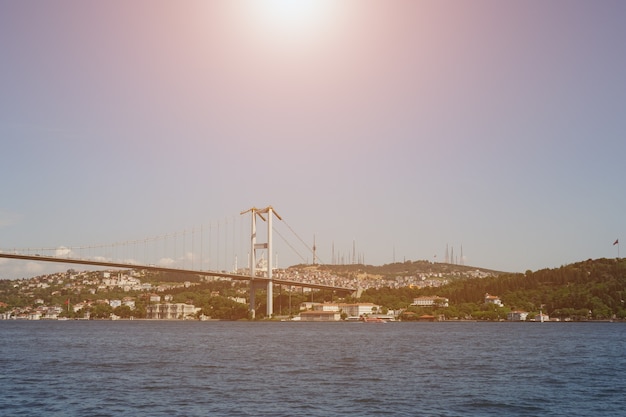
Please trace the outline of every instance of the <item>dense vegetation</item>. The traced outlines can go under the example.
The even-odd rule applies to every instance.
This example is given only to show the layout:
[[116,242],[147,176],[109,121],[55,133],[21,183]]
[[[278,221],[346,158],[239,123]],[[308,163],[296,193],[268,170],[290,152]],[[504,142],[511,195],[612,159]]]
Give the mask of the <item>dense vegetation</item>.
[[[510,310],[521,310],[536,314],[541,310],[553,317],[579,319],[597,319],[626,318],[626,308],[623,300],[626,295],[626,260],[599,259],[581,262],[554,269],[545,269],[534,272],[528,271],[524,274],[504,274],[497,276],[478,279],[462,279],[437,288],[412,289],[407,287],[399,289],[371,289],[364,292],[360,300],[372,302],[394,309],[406,307],[416,297],[426,295],[435,295],[449,299],[449,308],[412,308],[408,310],[423,314],[442,314],[449,318],[456,317],[470,317],[480,319],[503,319]],[[499,296],[504,304],[503,308],[484,304],[484,297],[486,293]]]

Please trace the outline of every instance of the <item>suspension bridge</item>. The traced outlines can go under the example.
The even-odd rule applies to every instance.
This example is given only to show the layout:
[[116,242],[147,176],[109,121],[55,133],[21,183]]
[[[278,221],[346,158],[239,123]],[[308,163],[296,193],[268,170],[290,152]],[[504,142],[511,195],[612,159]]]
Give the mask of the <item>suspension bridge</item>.
[[[281,222],[311,254],[314,261],[317,257],[314,247],[310,248],[272,207],[260,208],[253,207],[238,214],[240,218],[249,213],[251,219],[249,234],[245,233],[241,220],[239,224],[239,233],[240,239],[236,239],[237,230],[235,217],[229,218],[202,226],[177,232],[141,239],[104,244],[76,246],[59,246],[52,248],[17,248],[0,250],[0,258],[29,261],[84,265],[120,269],[127,269],[189,274],[202,276],[226,278],[239,281],[249,281],[250,287],[249,307],[253,318],[255,314],[255,291],[260,288],[265,288],[267,293],[267,317],[273,316],[273,287],[277,285],[330,291],[340,294],[350,294],[357,290],[352,288],[273,277],[273,272],[278,268],[274,265],[278,254],[274,252],[273,233],[277,234],[291,250],[307,263],[306,259],[296,248],[273,224],[274,218]],[[238,268],[238,258],[247,251],[247,267]],[[220,247],[225,254],[223,258],[225,269],[230,262],[232,270],[220,269]],[[258,219],[268,224],[264,235],[257,228]]]

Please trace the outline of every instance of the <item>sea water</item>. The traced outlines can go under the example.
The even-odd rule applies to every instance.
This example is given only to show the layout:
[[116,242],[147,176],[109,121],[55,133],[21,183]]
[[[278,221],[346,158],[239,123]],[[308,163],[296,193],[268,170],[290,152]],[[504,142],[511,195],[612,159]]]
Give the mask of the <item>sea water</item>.
[[467,322],[413,323],[193,322],[189,321],[0,321],[0,416],[445,416],[626,416],[626,323],[493,323]]

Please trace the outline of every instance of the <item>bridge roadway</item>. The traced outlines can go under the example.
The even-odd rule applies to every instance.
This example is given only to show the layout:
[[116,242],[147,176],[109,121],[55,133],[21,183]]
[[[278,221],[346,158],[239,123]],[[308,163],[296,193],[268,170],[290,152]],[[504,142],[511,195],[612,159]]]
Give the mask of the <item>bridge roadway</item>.
[[[249,281],[253,278],[248,275],[243,275],[210,271],[182,269],[162,267],[151,265],[132,264],[115,262],[99,261],[84,259],[55,257],[51,256],[31,255],[15,254],[0,252],[0,258],[37,261],[97,266],[127,269],[139,269],[164,272],[172,272],[196,275],[211,276],[229,278],[235,280]],[[272,279],[273,284],[295,286],[323,290],[330,290],[342,293],[354,293],[356,289],[319,284],[305,283],[295,281],[280,279]],[[267,283],[270,279],[262,277],[254,277],[254,282]]]

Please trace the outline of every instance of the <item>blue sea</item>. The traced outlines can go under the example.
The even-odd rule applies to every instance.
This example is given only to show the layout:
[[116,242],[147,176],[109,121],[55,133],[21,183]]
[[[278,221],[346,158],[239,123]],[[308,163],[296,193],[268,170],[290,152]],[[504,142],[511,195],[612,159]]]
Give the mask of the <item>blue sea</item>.
[[469,322],[415,323],[190,322],[138,321],[0,321],[0,415],[5,416],[461,416],[626,416],[626,323],[491,323]]

